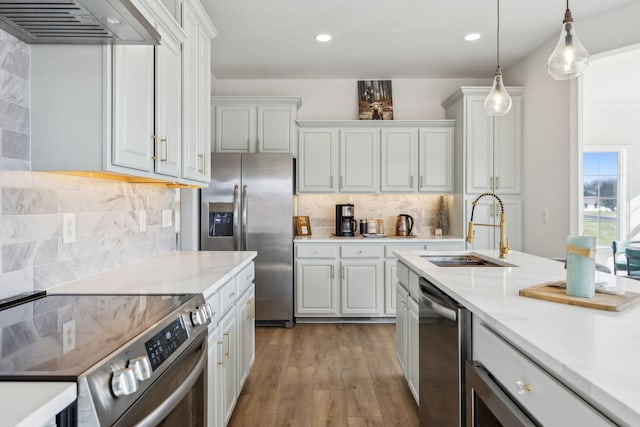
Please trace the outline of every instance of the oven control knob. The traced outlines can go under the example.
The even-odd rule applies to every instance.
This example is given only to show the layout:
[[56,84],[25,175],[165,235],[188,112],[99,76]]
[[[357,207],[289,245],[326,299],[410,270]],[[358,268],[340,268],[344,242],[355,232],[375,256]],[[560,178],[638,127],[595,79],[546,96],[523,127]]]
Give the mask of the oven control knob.
[[206,323],[208,319],[207,317],[207,313],[204,307],[199,307],[197,308],[191,312],[191,319],[194,326],[202,325]]
[[135,375],[133,368],[124,368],[114,372],[111,381],[111,388],[113,393],[116,397],[129,395],[136,392],[138,388],[138,382]]
[[152,370],[149,358],[145,355],[131,359],[128,363],[128,367],[133,369],[135,376],[138,381],[143,381],[151,378]]
[[209,319],[212,319],[214,315],[211,305],[208,303],[207,303],[204,305],[203,306],[206,312]]

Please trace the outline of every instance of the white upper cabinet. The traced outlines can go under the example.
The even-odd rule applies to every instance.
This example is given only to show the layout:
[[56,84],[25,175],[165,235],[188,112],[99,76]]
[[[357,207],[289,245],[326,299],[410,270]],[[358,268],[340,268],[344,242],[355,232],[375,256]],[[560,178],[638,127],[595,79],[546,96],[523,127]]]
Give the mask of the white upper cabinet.
[[[187,36],[183,50],[183,116],[184,120],[182,156],[183,160],[182,173],[185,178],[203,182],[210,182],[211,127],[210,112],[211,73],[210,69],[211,59],[211,40],[216,34],[215,28],[210,21],[199,0],[185,0],[182,10],[182,26]],[[172,4],[180,0],[171,0]]]
[[[453,191],[454,161],[454,120],[435,120],[431,121],[298,121],[299,130],[298,193],[331,193],[335,192],[354,193],[412,193],[423,192],[448,193]],[[333,144],[337,134],[339,138],[338,155],[334,157]],[[334,166],[336,161],[339,166],[339,173],[336,178]]]
[[380,160],[379,156],[380,144],[380,133],[379,129],[342,128],[339,132],[340,136],[340,175],[339,190],[342,192],[365,193],[375,193],[379,191],[379,178]]
[[296,126],[297,112],[301,104],[301,99],[292,97],[249,97],[215,96],[213,102],[215,125],[215,137],[214,148],[216,152],[268,152],[275,153],[279,152],[296,154],[297,142]]
[[454,162],[453,156],[454,154],[454,127],[447,128],[435,127],[433,128],[421,128],[419,132],[419,146],[418,150],[419,158],[418,167],[419,171],[418,184],[418,192],[430,192],[449,193],[453,191]]
[[124,167],[150,172],[154,171],[154,80],[154,46],[114,46],[113,51],[113,86],[114,118],[112,154],[113,164]]
[[338,161],[338,130],[330,128],[301,128],[299,131],[299,144],[297,164],[297,180],[298,192],[303,193],[333,193],[337,191]]
[[507,88],[513,100],[512,108],[506,116],[489,117],[484,109],[484,101],[490,88],[478,88],[464,87],[443,103],[448,118],[457,119],[462,130],[459,136],[464,154],[464,165],[465,185],[464,194],[480,194],[486,192],[495,192],[499,194],[519,194],[522,190],[521,178],[522,174],[522,97],[525,89],[516,87]]
[[418,148],[418,128],[383,128],[381,131],[381,159],[382,163],[381,174],[381,192],[395,192],[410,193],[415,191],[416,187]]
[[[32,47],[32,166],[34,170],[51,170],[78,173],[107,173],[134,182],[158,181],[194,185],[208,180],[185,172],[183,158],[185,151],[191,155],[193,151],[183,149],[188,136],[196,135],[200,144],[206,141],[207,148],[195,152],[194,159],[202,152],[208,153],[208,130],[210,114],[209,79],[210,58],[205,44],[194,54],[189,43],[212,37],[215,33],[198,34],[187,42],[188,36],[176,20],[182,9],[174,6],[170,13],[162,3],[148,0],[136,0],[136,6],[156,28],[163,38],[159,46],[120,45],[116,46],[41,45]],[[190,83],[194,56],[198,57],[199,84],[196,91],[206,91],[199,103],[205,109],[194,111],[201,123],[194,125],[184,117],[191,112],[184,101],[184,90],[196,90]],[[180,5],[196,4],[201,8],[198,0],[184,0]],[[203,169],[207,162],[199,158]],[[203,130],[192,130],[201,124]]]

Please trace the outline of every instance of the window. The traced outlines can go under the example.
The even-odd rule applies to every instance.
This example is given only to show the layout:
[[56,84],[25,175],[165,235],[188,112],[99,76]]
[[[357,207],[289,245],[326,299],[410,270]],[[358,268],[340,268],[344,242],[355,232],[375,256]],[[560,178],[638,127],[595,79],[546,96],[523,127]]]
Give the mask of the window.
[[611,247],[611,243],[620,233],[620,206],[618,197],[620,185],[620,153],[616,151],[601,151],[584,151],[583,156],[583,234],[596,237],[597,245]]

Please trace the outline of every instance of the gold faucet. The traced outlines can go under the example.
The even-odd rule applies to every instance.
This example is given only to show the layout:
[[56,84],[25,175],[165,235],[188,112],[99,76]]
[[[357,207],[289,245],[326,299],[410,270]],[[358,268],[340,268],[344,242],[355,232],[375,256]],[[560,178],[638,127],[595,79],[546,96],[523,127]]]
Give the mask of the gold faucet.
[[506,236],[506,227],[504,209],[503,203],[497,195],[493,193],[483,193],[476,198],[472,203],[472,210],[470,220],[468,226],[468,232],[466,241],[470,243],[473,242],[474,232],[474,227],[473,218],[475,207],[480,199],[485,196],[492,196],[497,200],[500,206],[500,225],[490,224],[475,224],[479,226],[496,227],[500,227],[499,258],[503,259],[512,252],[508,245],[508,240]]

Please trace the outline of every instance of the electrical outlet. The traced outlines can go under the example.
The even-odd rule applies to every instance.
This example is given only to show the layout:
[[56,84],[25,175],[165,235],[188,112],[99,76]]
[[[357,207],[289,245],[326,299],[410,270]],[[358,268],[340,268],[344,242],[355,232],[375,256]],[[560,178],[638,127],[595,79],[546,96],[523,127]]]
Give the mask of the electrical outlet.
[[76,237],[76,219],[74,213],[69,213],[67,214],[63,214],[63,228],[62,239],[63,243],[71,243],[75,241]]
[[147,222],[146,211],[140,211],[138,212],[139,222],[139,230],[141,233],[146,232],[147,228]]
[[162,228],[171,227],[172,223],[172,210],[162,210]]
[[62,349],[63,353],[70,352],[76,348],[76,328],[75,321],[73,319],[63,323],[62,328]]

